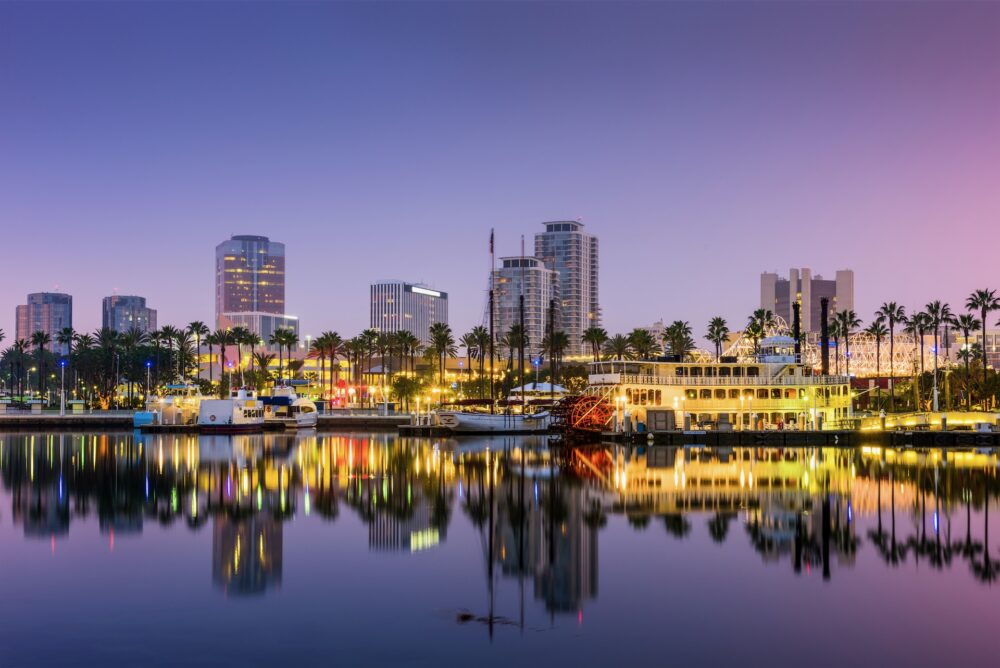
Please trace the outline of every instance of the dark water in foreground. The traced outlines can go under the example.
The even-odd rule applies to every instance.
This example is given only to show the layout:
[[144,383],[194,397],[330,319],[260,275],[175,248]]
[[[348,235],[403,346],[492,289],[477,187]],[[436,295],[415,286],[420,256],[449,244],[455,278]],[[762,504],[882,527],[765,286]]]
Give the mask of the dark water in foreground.
[[996,453],[811,449],[549,448],[546,439],[403,439],[387,434],[321,434],[212,437],[96,434],[0,434],[0,666],[67,665],[163,666],[344,665],[667,665],[957,665],[994,663],[1000,649],[1000,538]]

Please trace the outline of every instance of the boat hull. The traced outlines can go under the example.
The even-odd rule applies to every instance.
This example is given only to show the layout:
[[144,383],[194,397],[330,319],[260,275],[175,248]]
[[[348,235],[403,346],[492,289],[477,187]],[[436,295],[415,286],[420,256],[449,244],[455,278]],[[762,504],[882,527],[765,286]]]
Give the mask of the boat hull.
[[457,433],[540,433],[548,430],[551,422],[550,416],[547,412],[528,415],[475,413],[456,411],[444,411],[436,413],[441,426]]

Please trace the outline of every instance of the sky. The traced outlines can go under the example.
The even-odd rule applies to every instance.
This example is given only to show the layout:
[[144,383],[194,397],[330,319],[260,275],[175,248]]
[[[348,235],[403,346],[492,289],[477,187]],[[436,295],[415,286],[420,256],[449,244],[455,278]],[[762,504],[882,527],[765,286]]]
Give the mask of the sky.
[[759,302],[759,273],[804,266],[829,277],[839,268],[855,269],[856,309],[866,323],[882,300],[896,300],[912,308],[938,298],[959,305],[973,288],[1000,286],[1000,3],[599,3],[353,3],[3,2],[0,9],[0,324],[13,340],[15,307],[27,293],[59,289],[74,295],[74,324],[79,331],[100,327],[100,298],[115,293],[146,295],[161,325],[213,320],[214,245],[233,234],[262,234],[287,244],[287,311],[301,318],[303,336],[331,329],[349,337],[368,325],[368,283],[385,277],[424,282],[450,293],[450,322],[458,334],[483,321],[490,228],[494,228],[499,254],[512,254],[550,219],[580,219],[601,241],[600,291],[606,329],[614,333],[662,319],[690,321],[701,335],[710,316],[722,315],[737,329]]

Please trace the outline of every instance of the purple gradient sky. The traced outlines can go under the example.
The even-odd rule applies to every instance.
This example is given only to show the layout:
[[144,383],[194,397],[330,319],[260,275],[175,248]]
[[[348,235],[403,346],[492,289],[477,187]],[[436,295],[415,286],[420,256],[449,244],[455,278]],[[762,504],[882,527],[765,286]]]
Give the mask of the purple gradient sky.
[[519,234],[534,234],[545,219],[580,217],[602,242],[601,294],[608,330],[622,330],[661,318],[691,320],[700,335],[709,316],[722,314],[738,327],[757,303],[759,272],[804,265],[828,275],[845,266],[856,270],[857,310],[865,321],[884,298],[914,306],[935,298],[960,303],[973,287],[1000,287],[997,257],[1000,222],[1000,3],[702,4],[486,4],[2,3],[0,7],[0,223],[3,241],[0,325],[12,340],[14,308],[28,292],[59,288],[74,294],[77,329],[100,326],[100,297],[114,292],[146,295],[164,324],[212,319],[213,246],[232,233],[264,234],[288,244],[288,311],[303,317],[303,334],[335,329],[348,336],[367,326],[367,283],[384,276],[423,280],[451,293],[451,325],[460,332],[479,322],[483,313],[489,227],[497,228],[499,253],[516,254]]

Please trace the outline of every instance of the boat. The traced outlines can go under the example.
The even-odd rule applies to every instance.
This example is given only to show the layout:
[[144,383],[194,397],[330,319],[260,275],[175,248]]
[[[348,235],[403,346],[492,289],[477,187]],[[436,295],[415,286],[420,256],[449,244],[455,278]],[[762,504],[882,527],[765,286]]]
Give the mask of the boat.
[[793,337],[774,336],[761,340],[758,353],[749,358],[723,357],[717,361],[679,361],[668,359],[632,361],[616,360],[590,363],[586,394],[601,397],[613,408],[612,419],[616,427],[628,429],[633,419],[650,430],[705,429],[725,430],[734,428],[751,430],[825,428],[852,419],[850,382],[847,376],[819,374],[802,362]]
[[160,395],[148,397],[145,403],[145,410],[136,412],[133,419],[133,423],[136,428],[146,425],[154,424],[173,425],[193,425],[197,420],[201,403],[206,397],[202,395],[198,386],[193,384],[179,383],[166,385]]
[[438,411],[437,415],[440,425],[454,432],[475,433],[489,433],[493,432],[514,433],[538,433],[547,431],[551,423],[551,416],[548,410],[531,413],[493,413],[462,411]]
[[272,395],[260,398],[264,408],[264,423],[280,423],[287,429],[303,429],[316,427],[318,422],[318,412],[315,403],[310,399],[298,396],[292,387],[285,386],[279,386],[274,388]]
[[233,389],[228,399],[203,399],[200,403],[198,419],[198,430],[203,433],[230,433],[259,432],[263,430],[264,422],[264,407],[253,389],[245,388]]

